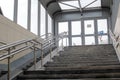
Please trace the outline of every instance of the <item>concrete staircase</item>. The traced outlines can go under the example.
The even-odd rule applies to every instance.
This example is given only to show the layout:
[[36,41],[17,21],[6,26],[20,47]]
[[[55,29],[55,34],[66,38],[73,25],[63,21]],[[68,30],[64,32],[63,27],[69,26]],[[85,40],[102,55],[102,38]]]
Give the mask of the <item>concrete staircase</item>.
[[66,47],[63,52],[59,52],[60,56],[57,56],[53,58],[53,62],[48,62],[45,66],[45,70],[40,71],[25,71],[21,74],[18,76],[16,80],[41,80],[45,79],[46,80],[50,80],[54,79],[61,80],[75,79],[82,80],[120,80],[120,65],[114,49],[112,45],[95,45],[91,46],[80,46],[70,47]]

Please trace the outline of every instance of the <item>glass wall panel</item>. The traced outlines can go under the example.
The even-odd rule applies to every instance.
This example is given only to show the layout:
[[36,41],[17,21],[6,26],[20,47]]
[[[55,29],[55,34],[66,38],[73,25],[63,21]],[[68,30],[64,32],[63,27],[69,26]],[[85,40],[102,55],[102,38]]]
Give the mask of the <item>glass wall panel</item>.
[[84,23],[85,30],[85,34],[94,34],[94,20],[85,20]]
[[72,35],[81,35],[81,21],[72,21],[71,23],[72,27],[71,31],[72,29]]
[[36,33],[34,34],[38,35],[38,24],[37,26],[38,22],[38,0],[31,0],[31,32]]
[[107,19],[99,19],[98,21],[97,19],[98,30],[98,34],[102,34],[107,33],[108,29],[107,28]]
[[108,44],[108,36],[106,35],[101,35],[99,36],[98,37],[98,43],[101,44]]
[[95,37],[93,36],[89,36],[85,37],[85,45],[95,45]]
[[68,22],[59,22],[58,25],[58,33],[64,32],[68,32]]
[[14,0],[0,0],[0,6],[2,10],[4,16],[13,21],[14,9]]
[[48,13],[48,33],[52,33],[52,19],[49,15]]
[[46,22],[46,18],[45,15],[46,17],[46,12],[44,7],[41,5],[41,25],[40,23],[41,26],[40,31],[40,35],[44,35],[46,30],[46,23],[45,20]]
[[72,37],[72,46],[81,45],[82,45],[81,37]]
[[18,0],[18,14],[17,23],[23,27],[27,29],[27,18],[28,4],[28,0]]

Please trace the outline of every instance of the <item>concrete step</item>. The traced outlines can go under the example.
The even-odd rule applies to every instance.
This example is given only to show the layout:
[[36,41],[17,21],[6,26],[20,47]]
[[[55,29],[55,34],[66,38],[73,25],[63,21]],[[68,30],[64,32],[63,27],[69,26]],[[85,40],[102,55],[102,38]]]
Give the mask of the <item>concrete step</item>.
[[114,60],[112,61],[117,61],[119,60],[114,57],[108,58],[100,58],[98,57],[99,58],[95,57],[91,58],[93,57],[89,58],[85,57],[81,57],[71,58],[73,57],[69,58],[57,58],[57,57],[52,60],[57,61],[72,61],[77,60],[78,61],[82,60],[83,61],[88,60],[92,61],[93,60],[97,60],[95,61],[100,60],[112,60],[110,61]]
[[58,53],[61,55],[53,58],[53,62],[49,62],[46,64],[45,65],[45,70],[41,71],[23,71],[25,72],[21,75],[19,75],[17,80],[48,80],[52,79],[51,80],[55,79],[60,80],[76,79],[81,80],[120,80],[120,64],[117,57],[114,49],[112,45],[92,45],[88,46],[82,46],[68,47],[63,50],[65,51]]
[[70,58],[66,57],[56,57],[52,59],[55,61],[67,61],[80,60],[84,61],[85,60],[114,60],[119,61],[117,57],[68,57]]
[[105,63],[106,62],[102,63],[98,63],[97,62],[93,63],[86,63],[74,64],[51,64],[53,63],[44,65],[46,67],[66,67],[73,66],[71,67],[78,66],[89,66],[96,65],[94,66],[101,65],[107,65],[120,64],[117,62],[113,62],[107,63],[109,62]]
[[116,54],[114,53],[96,53],[98,54],[92,53],[87,53],[89,54],[83,53],[73,53],[72,51],[68,53],[64,53],[60,54],[60,57],[62,57],[66,56],[64,57],[69,56],[89,56],[87,55],[94,56],[92,55],[97,56],[116,56]]
[[[120,78],[97,78],[99,79],[93,78],[88,78],[84,79],[54,79],[55,80],[120,80]],[[54,80],[52,79],[22,79],[23,80]],[[18,80],[22,80],[20,79],[18,79]]]
[[67,74],[49,74],[51,75],[47,74],[49,75],[45,74],[46,75],[42,74],[38,75],[40,74],[36,75],[22,75],[18,76],[18,78],[23,79],[78,79],[91,78],[120,78],[120,73],[115,73],[117,72],[113,73],[93,73],[87,74],[89,73],[83,74],[69,74],[71,73]]
[[71,61],[58,61],[52,62],[48,62],[48,64],[78,64],[85,63],[83,64],[94,63],[114,63],[114,62],[118,63],[118,61],[114,60],[116,61],[112,60],[105,60],[107,61],[103,60],[96,60],[98,61],[90,60],[92,61],[88,60],[84,61],[78,61],[77,60],[73,61],[69,62]]
[[31,75],[44,74],[63,74],[63,73],[67,74],[71,73],[69,74],[79,74],[92,73],[109,73],[107,72],[111,73],[115,72],[113,73],[118,72],[120,72],[120,65],[111,65],[107,66],[91,66],[87,67],[89,66],[79,67],[65,67],[67,68],[63,67],[65,69],[63,70],[57,70],[59,69],[55,70],[51,70],[39,71],[24,71],[24,75],[30,75],[33,74]]
[[110,64],[108,65],[93,65],[89,66],[87,65],[79,66],[75,66],[61,67],[46,67],[46,70],[49,71],[53,70],[57,71],[62,70],[77,70],[80,69],[78,70],[85,69],[105,69],[103,68],[108,69],[117,69],[118,68],[119,70],[120,64],[112,64],[114,65]]
[[108,62],[113,61],[111,62],[116,61],[117,62],[119,61],[114,59],[110,58],[112,59],[86,59],[88,60],[84,59],[55,59],[54,62],[64,63],[65,62],[103,62],[103,61],[107,62],[108,60]]

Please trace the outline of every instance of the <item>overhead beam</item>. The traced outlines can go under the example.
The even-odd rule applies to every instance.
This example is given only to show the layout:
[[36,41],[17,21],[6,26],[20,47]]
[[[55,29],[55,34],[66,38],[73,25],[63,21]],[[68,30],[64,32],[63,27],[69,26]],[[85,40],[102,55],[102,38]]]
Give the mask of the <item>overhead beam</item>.
[[57,1],[55,0],[56,1],[51,1],[47,3],[46,7],[48,8],[50,4],[55,3]]
[[80,0],[78,0],[79,8],[79,9],[82,14],[83,10],[82,9]]
[[61,12],[61,10],[59,10],[55,12],[52,14],[53,17],[57,14]]

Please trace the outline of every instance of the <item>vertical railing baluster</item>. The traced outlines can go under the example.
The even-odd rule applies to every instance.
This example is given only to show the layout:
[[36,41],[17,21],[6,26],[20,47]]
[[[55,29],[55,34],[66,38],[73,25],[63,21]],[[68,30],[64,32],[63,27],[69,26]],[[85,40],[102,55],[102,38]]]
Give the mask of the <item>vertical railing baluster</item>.
[[36,70],[36,54],[35,43],[34,45],[34,52],[33,50],[34,56],[34,70]]
[[66,48],[67,46],[67,35],[66,37]]
[[62,51],[64,50],[63,47],[64,49],[63,44],[63,36],[62,39]]
[[57,52],[58,54],[59,44],[59,39],[58,37],[55,41],[57,48]]
[[[8,78],[7,76],[8,80],[10,80],[10,57],[8,57]],[[10,47],[8,50],[8,56],[10,53]]]
[[41,46],[41,69],[43,66],[43,47],[42,49],[43,45],[42,43]]
[[52,59],[52,43],[51,45],[52,41],[51,39],[50,44],[50,62]]

